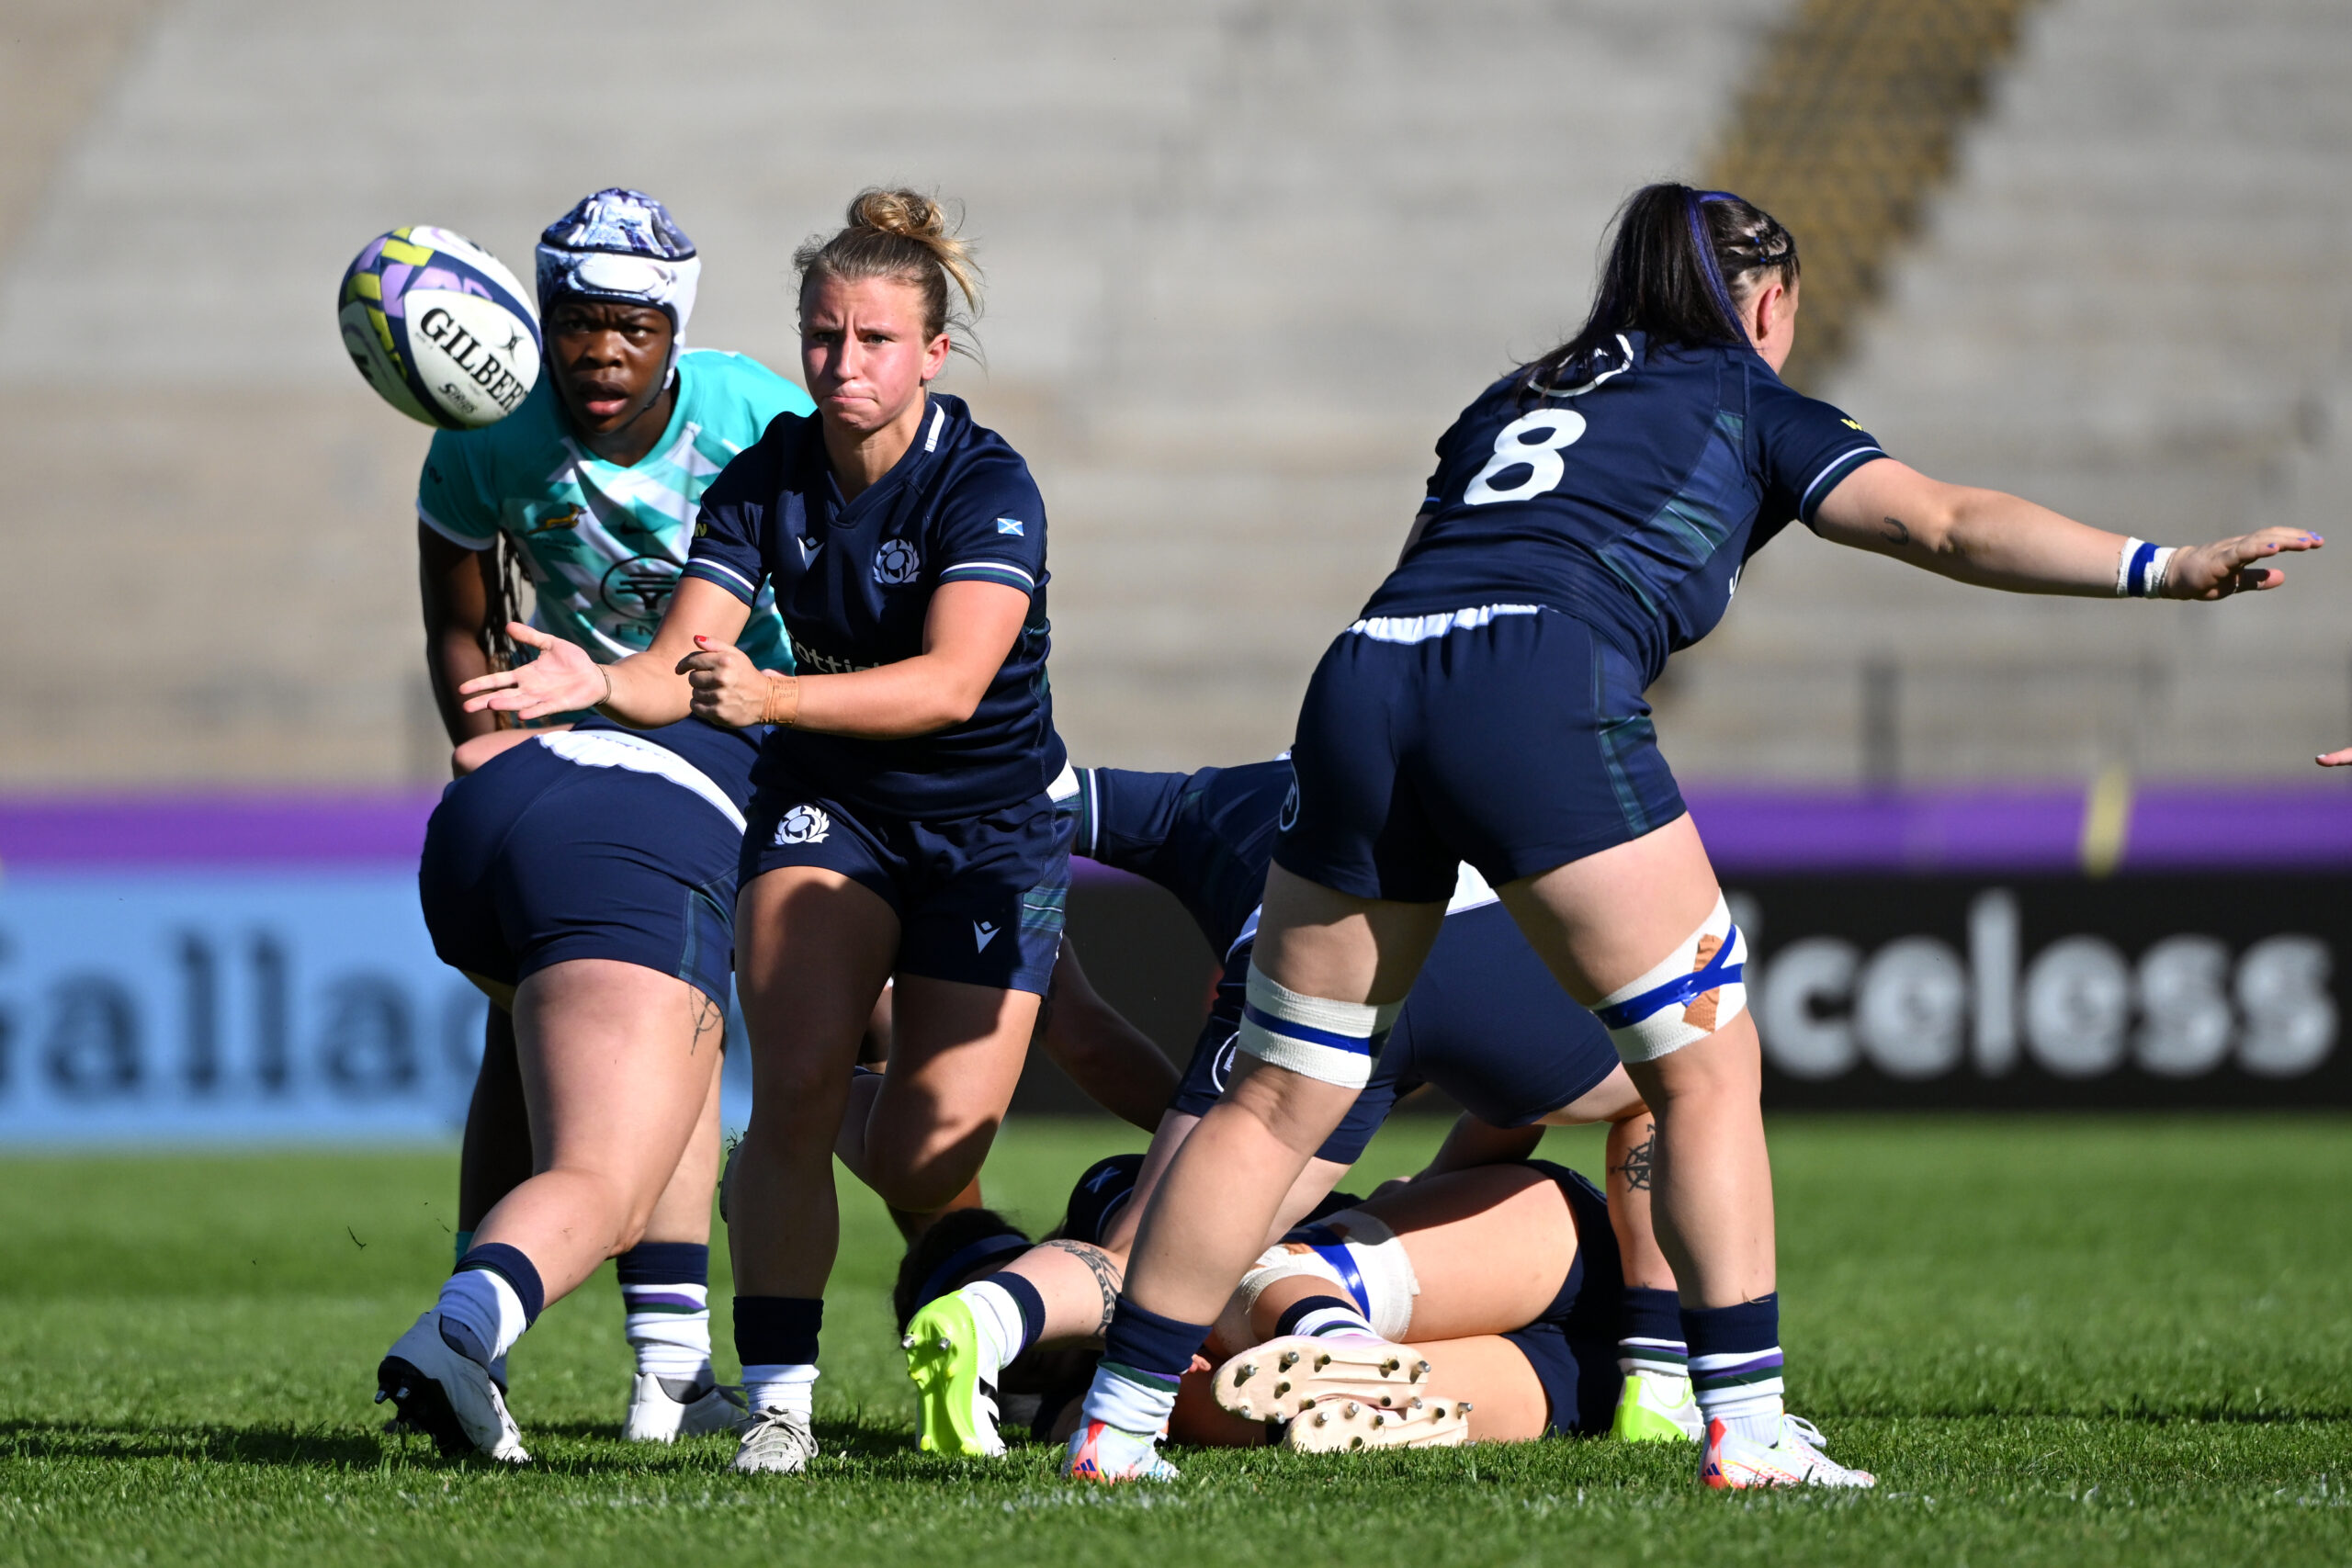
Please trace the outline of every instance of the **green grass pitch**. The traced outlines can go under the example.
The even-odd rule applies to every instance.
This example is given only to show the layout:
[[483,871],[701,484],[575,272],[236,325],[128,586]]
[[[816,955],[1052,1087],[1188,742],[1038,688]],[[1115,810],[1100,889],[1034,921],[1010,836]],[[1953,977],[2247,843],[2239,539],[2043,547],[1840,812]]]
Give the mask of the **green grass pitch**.
[[[1582,1440],[1317,1461],[1265,1452],[1178,1453],[1186,1477],[1167,1489],[1070,1490],[1042,1447],[993,1464],[919,1458],[886,1308],[895,1250],[869,1198],[846,1198],[848,1240],[831,1298],[819,1427],[826,1452],[807,1479],[737,1479],[719,1439],[646,1453],[615,1440],[628,1364],[610,1272],[551,1311],[514,1358],[517,1413],[538,1463],[519,1474],[433,1458],[421,1440],[385,1439],[368,1399],[374,1362],[447,1268],[454,1157],[442,1154],[17,1157],[0,1162],[0,1562],[826,1564],[923,1568],[1037,1565],[1454,1564],[2041,1562],[2352,1562],[2352,1138],[2341,1120],[1780,1120],[1773,1126],[1792,1404],[1826,1427],[1835,1454],[1882,1476],[1874,1495],[1707,1495],[1687,1454]],[[1083,1159],[1141,1140],[1109,1124],[1027,1122],[1010,1128],[988,1173],[992,1198],[1042,1227]],[[1437,1130],[1418,1122],[1385,1134],[1367,1176],[1410,1168]],[[1555,1132],[1545,1153],[1594,1169],[1595,1140]]]

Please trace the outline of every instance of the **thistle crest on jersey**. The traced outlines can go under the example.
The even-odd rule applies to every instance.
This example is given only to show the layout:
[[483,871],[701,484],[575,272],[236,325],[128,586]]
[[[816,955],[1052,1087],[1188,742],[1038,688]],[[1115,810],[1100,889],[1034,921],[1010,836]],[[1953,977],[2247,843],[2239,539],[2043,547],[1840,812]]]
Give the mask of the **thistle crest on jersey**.
[[513,412],[537,383],[542,353],[537,319],[514,276],[492,254],[449,230],[413,225],[382,234],[365,246],[345,271],[338,289],[338,321],[345,349],[362,376],[386,401],[410,417],[445,429],[462,430],[491,424]]

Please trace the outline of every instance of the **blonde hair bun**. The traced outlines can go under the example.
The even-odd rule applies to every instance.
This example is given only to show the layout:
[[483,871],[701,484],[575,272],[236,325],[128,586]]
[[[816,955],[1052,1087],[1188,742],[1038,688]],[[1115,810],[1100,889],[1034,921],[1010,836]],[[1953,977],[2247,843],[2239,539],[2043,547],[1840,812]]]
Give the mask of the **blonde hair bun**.
[[[980,310],[978,273],[969,243],[958,237],[944,203],[911,189],[872,187],[860,191],[847,206],[844,227],[831,237],[808,241],[793,255],[803,290],[819,278],[831,276],[851,281],[871,277],[888,277],[913,286],[924,298],[927,333],[933,337],[955,327],[966,327]],[[960,319],[951,311],[948,287],[951,282],[962,297],[969,315]]]

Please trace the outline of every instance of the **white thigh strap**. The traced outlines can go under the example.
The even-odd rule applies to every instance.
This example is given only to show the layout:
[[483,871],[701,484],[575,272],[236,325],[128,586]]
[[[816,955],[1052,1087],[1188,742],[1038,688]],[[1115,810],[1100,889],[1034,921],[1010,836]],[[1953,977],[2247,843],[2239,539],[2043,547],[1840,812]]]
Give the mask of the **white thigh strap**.
[[1634,1062],[1652,1060],[1700,1041],[1735,1019],[1746,1007],[1744,967],[1747,955],[1746,942],[1732,921],[1726,902],[1720,895],[1710,917],[1667,957],[1641,977],[1604,997],[1594,1010],[1624,1060]]

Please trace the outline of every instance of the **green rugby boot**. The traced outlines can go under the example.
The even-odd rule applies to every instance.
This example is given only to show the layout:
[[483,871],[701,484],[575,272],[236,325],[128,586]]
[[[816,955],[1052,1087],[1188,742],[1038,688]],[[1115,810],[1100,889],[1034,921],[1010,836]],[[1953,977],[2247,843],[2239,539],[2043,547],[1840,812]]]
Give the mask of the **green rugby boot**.
[[902,1342],[910,1375],[918,1393],[918,1447],[921,1451],[953,1455],[998,1457],[1006,1451],[998,1428],[997,1351],[958,1293],[951,1293],[929,1303],[913,1315]]
[[1610,1434],[1620,1440],[1638,1442],[1674,1441],[1699,1442],[1704,1434],[1704,1424],[1689,1378],[1666,1378],[1654,1373],[1635,1373],[1625,1377]]

